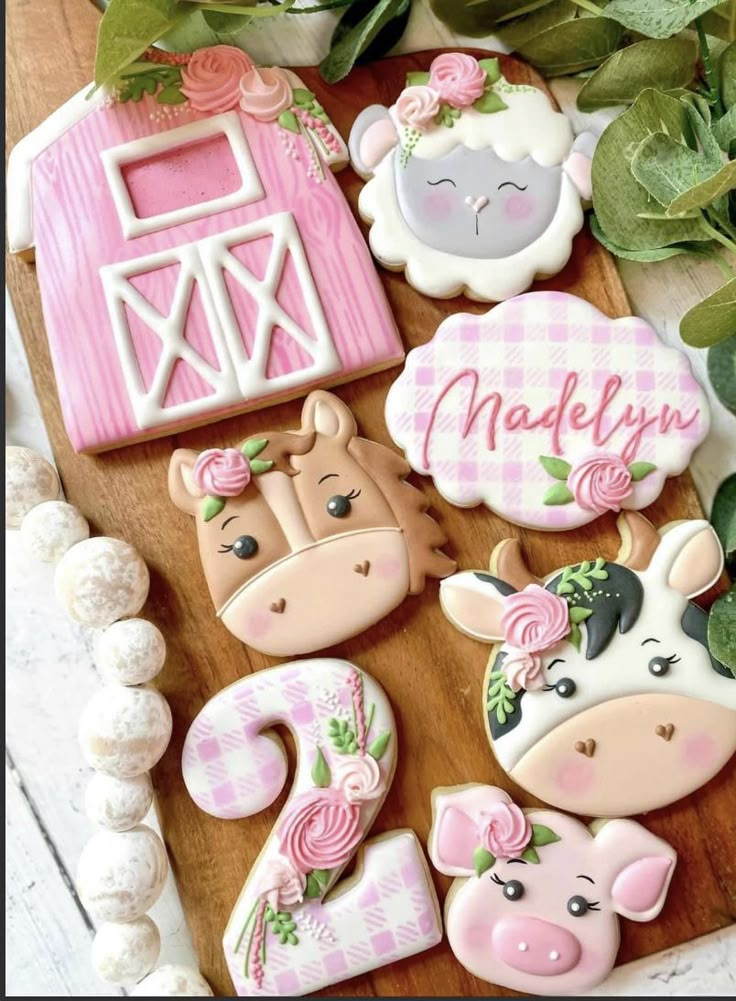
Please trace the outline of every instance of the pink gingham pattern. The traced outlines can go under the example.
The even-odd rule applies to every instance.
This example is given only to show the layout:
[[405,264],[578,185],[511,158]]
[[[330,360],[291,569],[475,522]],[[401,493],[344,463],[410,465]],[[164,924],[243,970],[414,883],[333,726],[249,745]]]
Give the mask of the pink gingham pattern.
[[[627,413],[629,425],[643,406],[650,417],[677,410],[682,418],[664,432],[658,422],[644,430],[633,458],[656,465],[656,470],[635,484],[625,507],[639,510],[653,502],[662,490],[666,477],[681,473],[709,428],[708,402],[683,353],[663,345],[650,325],[636,317],[611,320],[584,300],[562,292],[532,292],[509,299],[484,315],[456,314],[442,322],[431,341],[409,352],[404,370],[391,388],[385,405],[388,431],[415,471],[432,476],[439,492],[452,504],[470,507],[482,502],[507,520],[525,526],[549,530],[569,530],[591,521],[597,515],[574,502],[557,506],[542,504],[547,489],[555,483],[539,462],[539,457],[557,455],[572,464],[598,451],[621,454],[636,427],[616,424]],[[560,424],[560,452],[554,451],[552,431],[547,427],[513,429],[525,404],[531,421],[559,401],[570,372],[577,380]],[[588,417],[594,412],[610,377],[620,376],[621,387],[603,411],[599,432],[609,440],[596,446],[592,428],[570,427],[570,412],[578,402],[586,405]],[[475,379],[475,418],[469,431],[466,427]],[[508,414],[512,428],[503,423]],[[495,422],[491,412],[498,406]]]
[[[374,680],[344,660],[316,659],[281,666],[246,677],[215,696],[195,719],[185,741],[182,760],[185,783],[196,804],[211,814],[228,819],[248,817],[267,807],[280,794],[287,777],[286,759],[280,743],[263,733],[276,722],[286,724],[296,736],[299,753],[292,797],[315,787],[310,773],[318,746],[333,773],[345,756],[336,751],[327,735],[330,719],[344,720],[352,727],[354,722],[350,682],[358,673],[363,683],[363,703],[367,714],[374,705],[369,740],[388,730],[392,736],[379,763],[388,791],[395,764],[397,747],[394,715],[386,696]],[[345,892],[327,904],[311,899],[291,909],[299,944],[283,945],[267,931],[267,960],[263,966],[264,979],[260,987],[244,972],[250,934],[241,934],[257,901],[258,868],[279,853],[279,818],[241,893],[224,935],[224,950],[238,996],[300,996],[428,949],[441,939],[442,931],[437,900],[416,835],[410,830],[395,831],[365,845],[362,876]],[[361,804],[363,829],[367,832],[382,804],[382,798]],[[329,885],[336,883],[341,869],[332,872]]]

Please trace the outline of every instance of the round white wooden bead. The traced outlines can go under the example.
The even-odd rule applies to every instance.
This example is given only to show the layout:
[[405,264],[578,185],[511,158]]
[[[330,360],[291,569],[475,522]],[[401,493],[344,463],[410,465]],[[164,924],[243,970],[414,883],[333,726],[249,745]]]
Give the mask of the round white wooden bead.
[[145,683],[155,677],[163,667],[166,655],[166,646],[164,638],[159,629],[152,623],[144,619],[134,618],[116,622],[101,634],[96,644],[96,662],[107,682],[125,685],[135,685]]
[[136,984],[148,974],[156,962],[160,953],[161,939],[158,927],[149,916],[145,915],[130,922],[119,923],[115,922],[102,923],[94,938],[91,953],[93,967],[102,980],[118,986],[124,986]]
[[171,712],[167,702],[159,692],[149,686],[133,687],[109,686],[95,693],[87,703],[80,718],[79,737],[84,757],[91,767],[119,778],[131,778],[150,770],[162,756],[170,740],[172,728]]
[[60,490],[59,479],[52,465],[40,455],[31,449],[15,446],[6,446],[5,454],[6,468],[6,528],[17,528],[25,516],[33,507],[42,502],[58,498]]
[[98,771],[91,779],[87,787],[85,798],[85,807],[87,815],[93,822],[109,830],[119,832],[130,829],[143,820],[150,808],[153,797],[153,790],[150,776],[147,772],[132,778],[121,779]]
[[32,558],[49,563],[56,563],[72,546],[89,538],[89,525],[77,508],[65,502],[55,500],[43,502],[32,508],[24,518],[20,527],[21,540],[26,551]]
[[72,619],[85,625],[97,628],[106,628],[119,619],[135,615],[145,603],[149,588],[149,575],[145,563],[134,548],[122,540],[104,537],[95,537],[73,546],[62,558],[57,567],[55,577],[55,588],[58,599]]
[[77,887],[80,899],[94,921],[129,922],[140,917],[153,906],[164,886],[168,871],[168,860],[163,842],[152,829],[144,825],[140,825],[120,834],[102,830],[92,836],[82,851],[77,872]]
[[156,970],[147,977],[131,992],[132,996],[149,997],[180,996],[203,997],[214,997],[212,990],[197,969],[181,965],[164,965]]

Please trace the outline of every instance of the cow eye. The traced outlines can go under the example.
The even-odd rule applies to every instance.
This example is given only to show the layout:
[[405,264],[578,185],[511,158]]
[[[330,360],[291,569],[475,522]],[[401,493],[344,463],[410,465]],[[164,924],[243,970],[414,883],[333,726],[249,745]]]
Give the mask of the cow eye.
[[570,698],[576,691],[576,684],[571,678],[562,678],[555,684],[554,688],[557,694],[562,698]]
[[505,883],[503,890],[503,894],[506,899],[512,901],[518,901],[524,896],[524,886],[519,880],[510,880]]
[[656,656],[649,660],[648,668],[651,674],[656,677],[662,677],[668,673],[671,665],[678,662],[681,659],[675,655],[671,657]]
[[575,917],[579,917],[585,915],[589,909],[589,902],[582,896],[578,895],[574,895],[567,901],[567,909],[570,914]]
[[247,535],[243,535],[236,539],[232,546],[232,551],[234,555],[240,559],[248,559],[254,556],[258,551],[259,546],[257,541],[253,536]]

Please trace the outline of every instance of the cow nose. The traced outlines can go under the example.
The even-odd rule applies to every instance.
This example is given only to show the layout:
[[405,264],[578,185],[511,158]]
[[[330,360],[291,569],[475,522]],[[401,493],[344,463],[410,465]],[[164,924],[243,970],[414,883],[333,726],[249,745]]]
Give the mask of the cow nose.
[[580,943],[576,936],[566,929],[538,918],[519,916],[500,920],[492,930],[492,948],[502,961],[516,970],[539,976],[554,976],[568,972],[578,964],[582,951]]

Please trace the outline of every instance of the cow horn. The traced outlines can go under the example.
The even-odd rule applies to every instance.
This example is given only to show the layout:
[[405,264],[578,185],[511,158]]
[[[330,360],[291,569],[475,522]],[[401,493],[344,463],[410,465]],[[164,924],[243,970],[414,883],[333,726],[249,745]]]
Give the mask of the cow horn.
[[539,579],[531,573],[525,562],[520,541],[515,538],[509,538],[500,543],[494,555],[491,572],[500,579],[510,584],[519,591],[529,584],[540,583]]
[[616,561],[632,570],[639,571],[646,570],[661,540],[660,535],[651,523],[642,515],[635,511],[623,511],[617,521],[617,526],[621,539],[621,548]]

